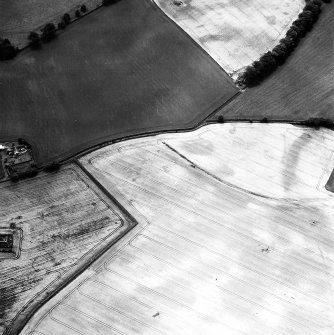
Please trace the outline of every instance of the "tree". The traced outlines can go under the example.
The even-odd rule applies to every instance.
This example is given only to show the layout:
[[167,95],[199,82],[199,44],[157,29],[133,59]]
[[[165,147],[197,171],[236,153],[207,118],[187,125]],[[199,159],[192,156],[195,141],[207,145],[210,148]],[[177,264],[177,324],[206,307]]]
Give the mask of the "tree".
[[32,146],[24,139],[22,138],[18,138],[17,141],[19,145],[23,145],[30,149],[31,150],[32,150]]
[[19,175],[15,172],[14,172],[10,174],[10,180],[13,182],[17,182],[19,179]]
[[31,168],[25,172],[22,177],[29,178],[31,178],[37,175],[38,174],[38,170],[34,168]]
[[317,19],[319,14],[317,14],[309,10],[305,10],[305,9],[299,14],[299,18],[304,18],[309,19],[313,24]]
[[286,49],[288,53],[290,53],[294,50],[296,45],[295,41],[294,41],[288,37],[286,37],[280,40],[280,44],[284,46]]
[[310,11],[311,12],[315,15],[319,16],[320,12],[321,14],[321,10],[320,6],[317,5],[312,3],[308,3],[304,8],[304,10]]
[[272,54],[278,64],[283,64],[288,56],[287,50],[285,46],[280,44],[280,45],[275,46],[272,51]]
[[65,13],[62,18],[62,19],[66,26],[67,25],[70,23],[71,19],[69,14],[67,13]]
[[36,48],[40,46],[40,35],[37,33],[32,31],[28,36],[29,44],[32,47]]
[[53,23],[49,23],[45,25],[44,28],[41,29],[42,33],[42,40],[47,42],[55,38],[56,36],[56,28],[54,24]]
[[302,37],[300,33],[297,32],[294,26],[292,26],[292,28],[291,26],[287,32],[286,31],[286,36],[294,40],[295,41],[299,40]]
[[17,54],[18,53],[18,49],[12,45],[10,41],[8,39],[4,39],[0,38],[0,60],[9,60],[14,58]]
[[304,31],[305,32],[309,31],[312,28],[314,20],[310,18],[300,17],[302,18],[299,18],[292,23],[292,25],[298,27]]
[[321,128],[319,127],[324,127],[330,129],[334,129],[334,123],[331,119],[319,118],[310,118],[302,122],[303,125],[317,129]]
[[[299,26],[300,27],[293,25],[292,25],[289,30],[291,29],[291,30],[295,31],[298,36],[299,39],[304,37],[306,33],[306,30],[303,28]],[[288,34],[287,35],[288,37]]]
[[78,19],[81,15],[81,14],[79,10],[77,10],[75,11],[75,15]]
[[53,162],[49,164],[50,165],[45,166],[43,170],[46,172],[52,172],[56,171],[60,169],[60,164],[56,162]]
[[307,5],[314,5],[320,7],[321,7],[322,3],[322,1],[320,0],[307,0],[306,3],[307,1]]
[[[259,82],[264,79],[265,75],[266,70],[267,72],[266,65],[258,60],[252,63],[252,65],[257,72],[257,78]],[[253,75],[252,72],[251,75]]]
[[263,69],[263,72],[265,76],[271,74],[277,67],[277,63],[274,57],[270,51],[260,57],[259,61],[262,65]]
[[258,70],[253,66],[251,65],[252,66],[248,66],[245,71],[241,78],[241,80],[245,85],[250,87],[255,86],[258,84],[259,84],[260,80],[259,81],[260,74]]
[[84,13],[88,10],[87,9],[85,5],[82,5],[80,8],[81,12]]
[[108,6],[114,4],[118,2],[118,0],[103,0],[102,3],[104,6]]
[[66,27],[66,25],[64,21],[62,19],[58,24],[58,29],[65,29]]

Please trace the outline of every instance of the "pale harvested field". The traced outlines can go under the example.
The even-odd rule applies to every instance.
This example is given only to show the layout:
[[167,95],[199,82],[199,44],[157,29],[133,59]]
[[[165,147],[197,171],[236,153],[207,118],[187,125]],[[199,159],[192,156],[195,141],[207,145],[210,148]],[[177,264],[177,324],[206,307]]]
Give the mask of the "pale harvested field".
[[86,4],[87,8],[92,9],[102,2],[98,0],[15,0],[0,0],[0,37],[8,38],[17,46],[22,47],[27,44],[27,37],[30,31],[36,30],[48,22],[53,22],[57,24],[64,13],[69,12],[74,19],[74,10],[81,6],[82,4]]
[[[332,132],[297,128],[289,125],[210,125],[191,133],[160,136],[123,142],[94,152],[81,159],[82,163],[140,222],[121,242],[112,248],[90,268],[47,304],[30,321],[21,334],[173,334],[261,335],[265,334],[290,335],[332,335],[334,327],[334,308],[333,293],[334,259],[333,194],[326,191],[323,187],[334,165],[332,159],[334,144]],[[294,200],[288,201],[277,198],[294,196]],[[269,178],[277,173],[280,177]],[[268,195],[278,197],[271,200]]]
[[110,243],[132,225],[128,217],[122,214],[121,210],[104,195],[85,175],[81,170],[74,165],[69,165],[57,173],[49,174],[42,174],[31,180],[14,184],[7,182],[0,184],[0,222],[2,226],[13,223],[21,230],[23,235],[21,255],[18,260],[0,260],[0,335],[5,329],[16,317],[24,318],[25,313],[43,297],[47,296],[47,292],[52,293],[63,281],[71,276],[105,246]]
[[268,0],[264,1],[258,0],[182,0],[182,6],[176,6],[172,0],[154,0],[166,14],[182,28],[226,70],[230,74],[248,65],[258,58],[262,54],[275,46],[285,33],[305,4],[305,0]]

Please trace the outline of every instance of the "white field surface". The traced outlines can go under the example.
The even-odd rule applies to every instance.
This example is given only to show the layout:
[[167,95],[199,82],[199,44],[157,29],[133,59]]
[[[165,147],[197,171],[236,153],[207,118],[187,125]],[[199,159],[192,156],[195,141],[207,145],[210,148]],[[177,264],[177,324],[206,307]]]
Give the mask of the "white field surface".
[[210,54],[225,71],[231,74],[250,64],[268,50],[272,49],[285,34],[291,24],[305,5],[304,0],[192,0],[182,0],[182,6],[175,5],[172,0],[151,0],[156,2],[158,6],[205,50]]
[[242,124],[209,125],[191,133],[164,135],[128,141],[103,148],[82,158],[81,162],[134,216],[140,222],[130,233],[59,294],[38,311],[25,327],[21,334],[67,334],[160,334],[261,335],[266,334],[289,335],[332,335],[334,327],[334,257],[333,194],[325,190],[324,186],[333,167],[334,137],[330,131],[298,128],[290,125]]
[[78,269],[91,260],[92,257],[122,234],[133,224],[111,200],[99,190],[97,186],[74,164],[69,164],[56,173],[41,173],[36,177],[14,183],[9,181],[0,184],[0,226],[7,227],[14,223],[21,232],[22,236],[21,253],[20,258],[0,260],[0,335],[15,317],[22,314],[24,308],[35,304],[49,292],[53,292],[63,282],[75,274]]

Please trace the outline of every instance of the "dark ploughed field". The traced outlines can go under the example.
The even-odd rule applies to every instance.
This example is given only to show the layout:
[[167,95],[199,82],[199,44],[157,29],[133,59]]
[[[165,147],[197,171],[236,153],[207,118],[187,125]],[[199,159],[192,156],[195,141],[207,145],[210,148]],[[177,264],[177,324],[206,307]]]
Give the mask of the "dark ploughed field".
[[223,114],[227,119],[236,120],[241,118],[254,119],[260,119],[264,117],[271,119],[305,120],[311,117],[316,117],[333,118],[334,104],[334,22],[333,18],[334,14],[334,3],[323,5],[323,11],[313,29],[301,42],[297,48],[284,65],[280,67],[277,71],[260,85],[247,91],[225,107],[218,115]]
[[0,63],[0,104],[1,108],[0,139],[11,137],[22,137],[33,143],[37,161],[40,164],[67,157],[89,147],[111,139],[152,131],[193,127],[238,92],[232,81],[218,65],[149,0],[123,0],[115,5],[101,8],[78,22],[71,25],[55,40],[46,45],[39,51],[26,50],[13,61]]

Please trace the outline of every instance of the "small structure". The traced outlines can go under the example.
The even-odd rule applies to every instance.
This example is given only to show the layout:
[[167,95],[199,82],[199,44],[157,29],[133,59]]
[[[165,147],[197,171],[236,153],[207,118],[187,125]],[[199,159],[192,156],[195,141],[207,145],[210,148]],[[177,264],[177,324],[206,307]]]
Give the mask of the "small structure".
[[11,234],[6,233],[2,235],[0,231],[0,252],[11,253],[13,250],[13,235]]
[[3,259],[16,259],[20,257],[21,248],[22,230],[14,226],[13,227],[9,227],[0,223],[0,260]]
[[36,166],[33,159],[32,152],[30,145],[23,140],[17,140],[19,141],[5,142],[0,144],[0,179],[11,179],[15,181],[21,178],[34,176],[37,172]]

